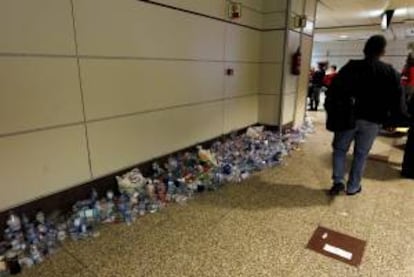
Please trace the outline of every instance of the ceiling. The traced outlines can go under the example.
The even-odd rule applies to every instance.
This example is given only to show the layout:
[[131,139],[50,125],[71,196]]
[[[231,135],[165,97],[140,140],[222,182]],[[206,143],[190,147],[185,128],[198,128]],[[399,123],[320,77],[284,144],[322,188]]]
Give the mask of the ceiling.
[[380,26],[381,20],[381,16],[385,10],[391,9],[395,10],[391,26],[384,34],[389,39],[399,39],[414,38],[414,0],[324,0],[320,0],[318,6],[316,20],[316,28],[315,41],[321,41],[344,40],[352,40],[365,39],[374,34],[383,33]]

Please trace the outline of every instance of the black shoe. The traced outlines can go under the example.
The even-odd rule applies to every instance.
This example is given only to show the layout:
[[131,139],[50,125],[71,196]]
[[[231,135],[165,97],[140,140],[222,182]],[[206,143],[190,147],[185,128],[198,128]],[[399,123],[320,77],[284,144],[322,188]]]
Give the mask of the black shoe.
[[337,196],[338,195],[345,190],[345,188],[344,184],[340,183],[337,183],[333,185],[329,191],[329,195],[333,196]]
[[362,192],[362,187],[360,187],[357,191],[353,192],[352,193],[347,191],[346,193],[348,196],[352,196],[358,194]]

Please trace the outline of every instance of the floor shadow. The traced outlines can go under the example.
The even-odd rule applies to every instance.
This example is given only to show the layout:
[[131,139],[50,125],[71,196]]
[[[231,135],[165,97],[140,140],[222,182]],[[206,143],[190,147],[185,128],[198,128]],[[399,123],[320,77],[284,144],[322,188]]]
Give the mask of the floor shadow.
[[404,151],[405,149],[406,144],[404,143],[402,144],[397,144],[393,145],[394,148]]
[[328,195],[326,190],[309,188],[303,185],[275,183],[264,182],[260,177],[256,176],[240,184],[228,184],[223,193],[214,194],[216,193],[209,194],[208,201],[201,201],[207,205],[223,206],[226,208],[236,208],[248,210],[260,210],[274,208],[276,207],[285,208],[310,207],[315,206],[326,206],[330,205],[334,198]]
[[[382,161],[374,159],[368,159],[366,163],[366,167],[365,169],[363,178],[381,181],[390,180],[400,179],[399,170],[395,168],[396,163],[391,163],[386,161]],[[332,153],[327,153],[323,155],[323,162],[328,168],[332,168]],[[352,161],[352,155],[347,155],[347,172],[349,172]]]

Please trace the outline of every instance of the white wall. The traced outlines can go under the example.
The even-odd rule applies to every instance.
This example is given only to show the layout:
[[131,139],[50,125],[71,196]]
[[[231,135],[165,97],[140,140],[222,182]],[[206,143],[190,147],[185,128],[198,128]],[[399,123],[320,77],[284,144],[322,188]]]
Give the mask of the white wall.
[[[312,65],[315,67],[318,61],[329,61],[330,64],[335,64],[341,67],[347,63],[351,59],[359,59],[363,58],[363,50],[365,42],[361,40],[359,41],[344,41],[322,42],[315,42],[312,57]],[[393,65],[398,70],[402,70],[407,56],[407,43],[414,40],[397,40],[399,41],[389,40],[388,43],[386,53],[382,60]]]

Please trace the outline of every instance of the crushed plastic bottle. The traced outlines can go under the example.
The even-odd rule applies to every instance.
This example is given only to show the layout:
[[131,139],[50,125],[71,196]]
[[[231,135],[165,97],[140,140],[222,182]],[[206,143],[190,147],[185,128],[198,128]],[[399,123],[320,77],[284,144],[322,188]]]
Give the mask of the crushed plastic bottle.
[[11,212],[7,221],[8,228],[9,228],[11,232],[20,232],[21,230],[21,221],[19,217],[15,214],[12,212]]
[[30,254],[31,258],[35,264],[39,264],[39,263],[43,262],[44,259],[43,256],[36,245],[34,243],[30,248]]

